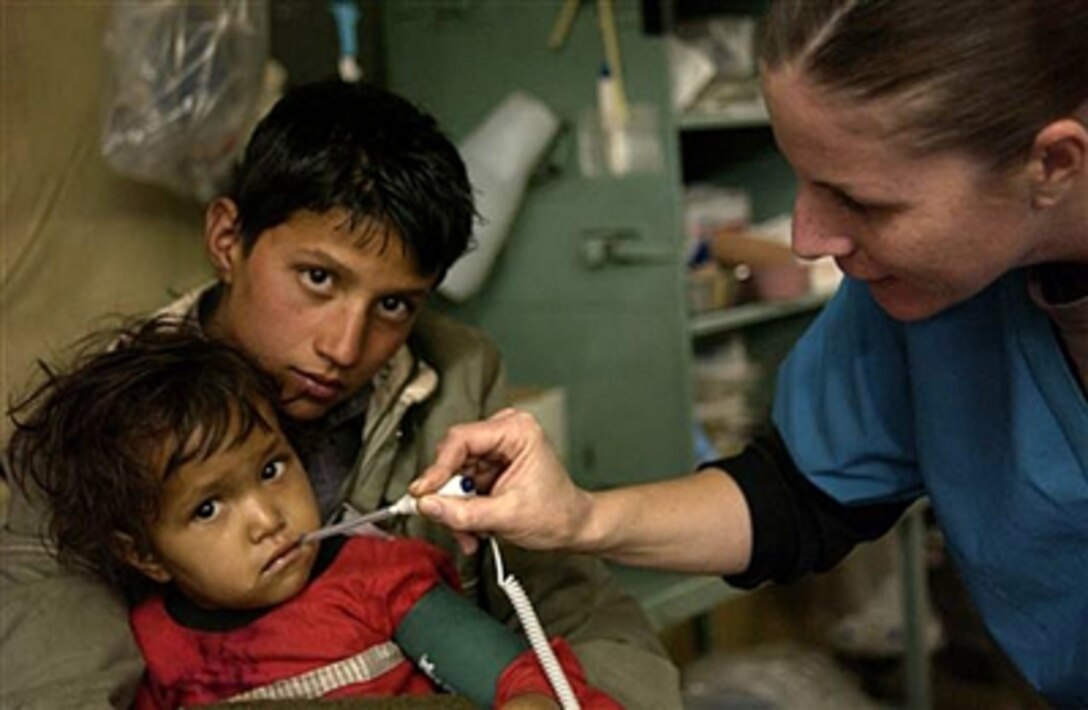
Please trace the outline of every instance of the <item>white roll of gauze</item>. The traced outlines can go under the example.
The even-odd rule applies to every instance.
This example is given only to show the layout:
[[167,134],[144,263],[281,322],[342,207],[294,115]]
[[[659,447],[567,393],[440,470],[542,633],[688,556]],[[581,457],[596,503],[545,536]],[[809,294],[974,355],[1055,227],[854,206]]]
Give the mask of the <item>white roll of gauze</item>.
[[481,219],[477,222],[470,250],[453,265],[438,289],[441,294],[456,302],[464,302],[479,290],[499,253],[518,211],[529,179],[558,130],[560,121],[545,103],[520,90],[512,93],[488,115],[480,125],[458,145],[476,198],[476,207]]

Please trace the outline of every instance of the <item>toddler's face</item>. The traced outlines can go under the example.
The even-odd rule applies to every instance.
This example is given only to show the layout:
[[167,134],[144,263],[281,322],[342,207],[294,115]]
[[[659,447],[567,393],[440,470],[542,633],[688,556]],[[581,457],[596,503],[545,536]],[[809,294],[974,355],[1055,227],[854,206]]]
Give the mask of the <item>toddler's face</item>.
[[194,460],[180,467],[165,480],[159,517],[149,527],[154,559],[142,566],[144,572],[159,582],[170,581],[197,604],[209,608],[253,609],[277,604],[294,596],[306,585],[316,554],[316,545],[295,545],[301,535],[320,526],[318,507],[306,473],[289,443],[276,425],[269,411],[265,420],[273,423],[270,430],[257,426],[241,441],[228,436],[225,445],[203,460]]

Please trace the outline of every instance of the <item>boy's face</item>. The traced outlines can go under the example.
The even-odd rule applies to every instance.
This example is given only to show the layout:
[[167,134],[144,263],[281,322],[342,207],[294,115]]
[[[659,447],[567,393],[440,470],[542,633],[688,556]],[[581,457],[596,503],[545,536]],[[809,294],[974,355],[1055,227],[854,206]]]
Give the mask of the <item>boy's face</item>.
[[171,582],[198,605],[210,608],[249,609],[279,604],[297,594],[307,583],[318,547],[296,544],[301,535],[320,527],[318,507],[305,470],[277,426],[269,431],[257,425],[245,439],[237,441],[228,437],[226,445],[202,460],[193,460],[173,472],[164,482],[159,515],[149,526],[152,556],[135,564],[143,572],[160,583]]
[[[437,278],[418,275],[414,261],[406,255],[399,238],[366,224],[350,232],[344,211],[336,210],[322,214],[300,211],[284,223],[263,232],[248,255],[244,254],[233,203],[222,198],[209,208],[206,233],[208,250],[226,290],[208,328],[244,351],[280,383],[281,409],[294,420],[316,420],[364,386],[405,341]],[[373,229],[360,243],[361,229]]]

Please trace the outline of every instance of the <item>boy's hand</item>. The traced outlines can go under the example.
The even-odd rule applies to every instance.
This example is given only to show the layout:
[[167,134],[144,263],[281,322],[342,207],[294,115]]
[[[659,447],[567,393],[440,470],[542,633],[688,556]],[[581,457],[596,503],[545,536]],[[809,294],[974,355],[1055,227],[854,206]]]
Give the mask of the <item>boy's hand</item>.
[[513,697],[501,706],[502,710],[560,710],[560,705],[552,698],[542,694],[532,693],[518,695]]

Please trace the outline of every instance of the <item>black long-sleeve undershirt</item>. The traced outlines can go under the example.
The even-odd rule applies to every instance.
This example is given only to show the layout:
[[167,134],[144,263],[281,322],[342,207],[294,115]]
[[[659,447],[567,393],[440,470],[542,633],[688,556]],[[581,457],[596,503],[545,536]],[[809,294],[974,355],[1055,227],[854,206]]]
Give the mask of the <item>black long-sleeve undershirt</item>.
[[749,568],[740,574],[724,577],[729,584],[742,588],[752,588],[767,581],[790,582],[808,573],[826,571],[835,565],[858,543],[873,540],[890,530],[910,504],[906,502],[852,506],[843,505],[816,487],[799,471],[777,431],[772,428],[759,435],[738,455],[708,463],[703,466],[723,469],[737,482],[747,500],[753,528],[753,546]]

